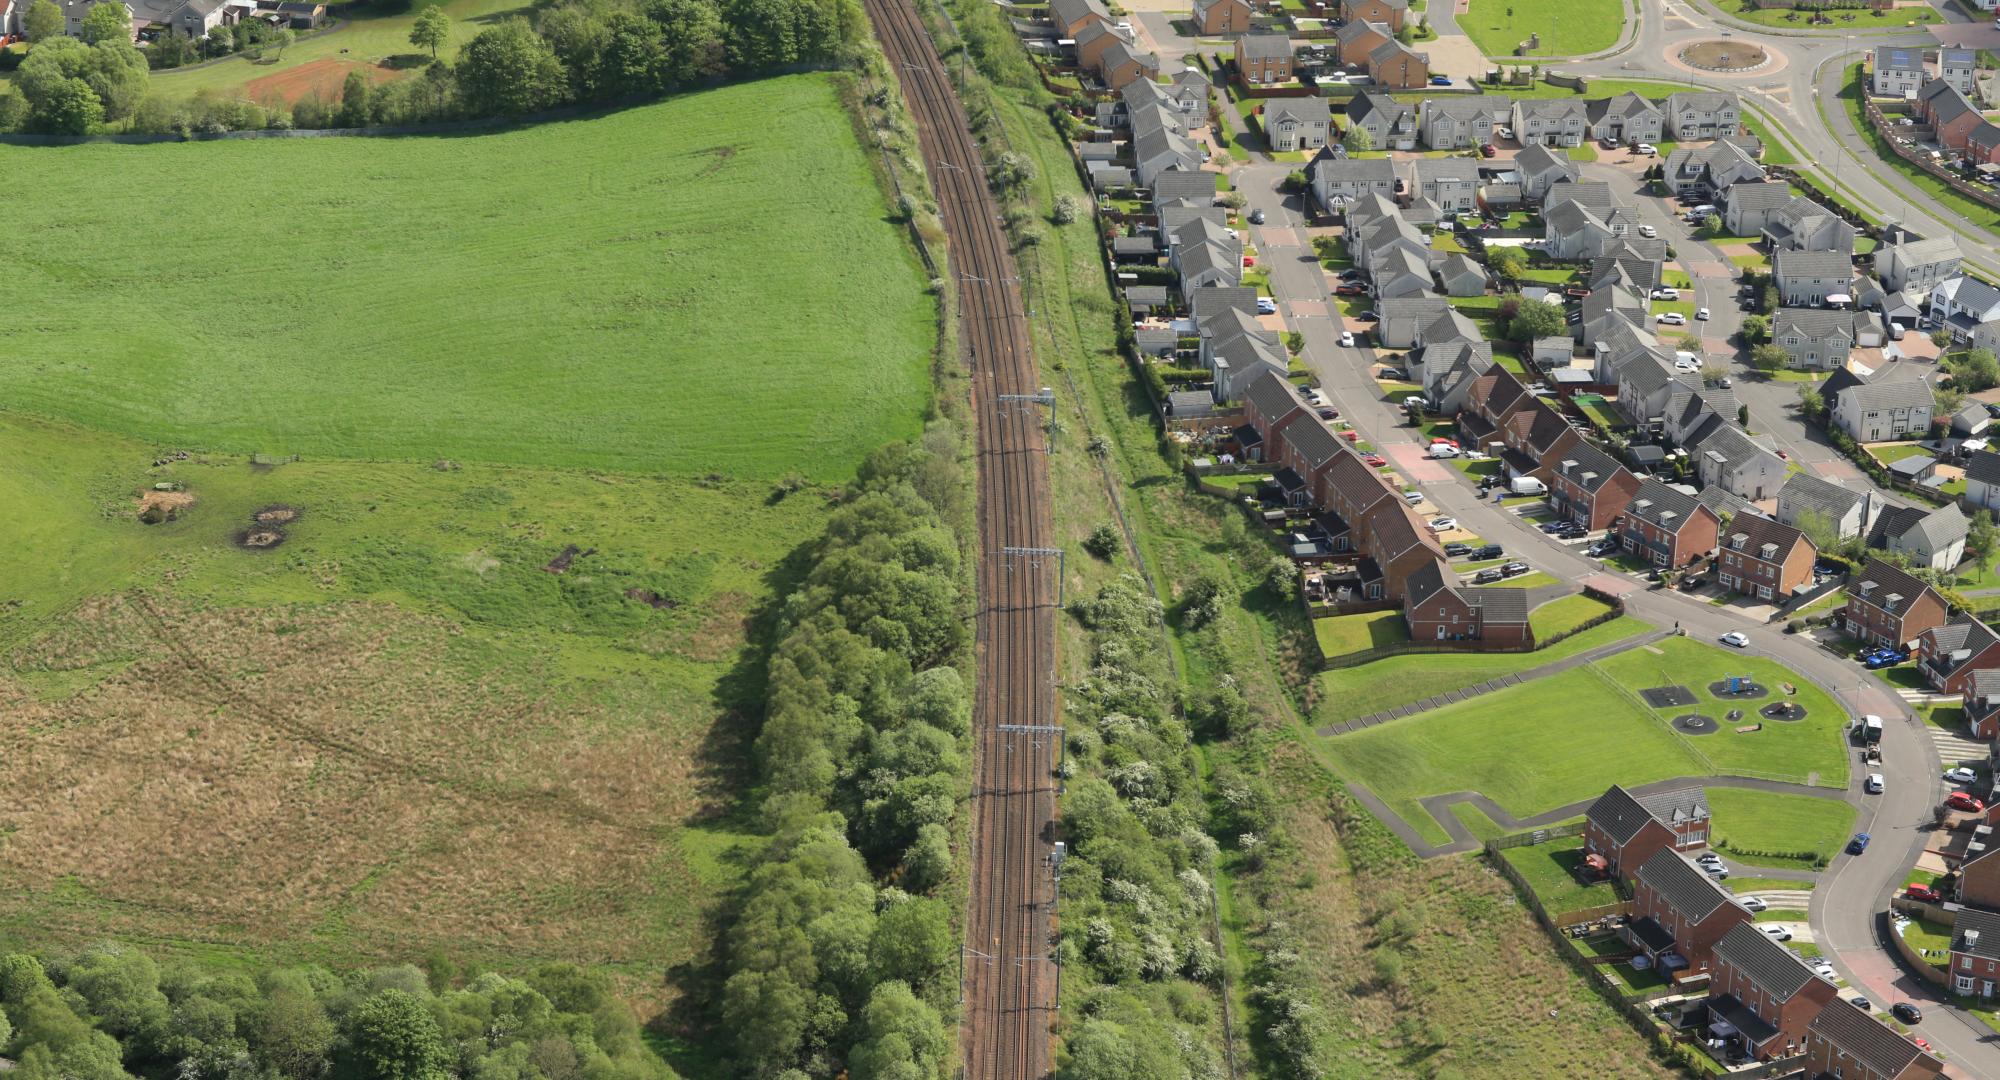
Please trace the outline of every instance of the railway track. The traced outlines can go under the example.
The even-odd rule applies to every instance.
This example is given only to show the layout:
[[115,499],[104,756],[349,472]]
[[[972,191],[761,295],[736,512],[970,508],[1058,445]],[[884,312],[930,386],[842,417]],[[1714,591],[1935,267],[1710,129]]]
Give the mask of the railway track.
[[863,0],[866,9],[915,118],[920,146],[939,202],[960,304],[960,347],[971,376],[976,431],[979,539],[976,696],[973,873],[966,914],[961,1045],[966,1080],[1041,1080],[1049,1074],[1057,976],[1051,952],[1055,887],[1046,864],[1055,806],[1051,780],[1059,735],[1031,729],[1056,725],[1053,573],[1031,556],[1005,555],[1006,549],[1052,547],[1044,437],[1039,406],[1004,399],[1040,390],[1026,316],[998,206],[987,186],[982,152],[912,0]]

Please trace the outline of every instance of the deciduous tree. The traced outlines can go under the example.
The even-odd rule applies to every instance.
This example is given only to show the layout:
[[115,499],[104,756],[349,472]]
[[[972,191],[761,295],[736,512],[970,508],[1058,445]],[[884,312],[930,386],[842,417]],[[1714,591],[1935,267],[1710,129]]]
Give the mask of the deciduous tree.
[[451,19],[438,4],[431,4],[424,7],[415,18],[409,37],[410,43],[420,48],[428,48],[435,60],[441,47],[448,43],[451,29]]
[[133,31],[130,11],[118,0],[102,0],[90,8],[81,22],[81,35],[86,44],[109,42],[129,45],[133,40]]
[[475,113],[517,115],[552,107],[563,102],[566,91],[565,70],[548,43],[536,34],[523,19],[510,19],[477,35],[461,50],[457,70],[460,92],[468,108]]
[[62,10],[53,0],[34,0],[22,18],[24,35],[30,43],[36,43],[63,34],[65,21]]

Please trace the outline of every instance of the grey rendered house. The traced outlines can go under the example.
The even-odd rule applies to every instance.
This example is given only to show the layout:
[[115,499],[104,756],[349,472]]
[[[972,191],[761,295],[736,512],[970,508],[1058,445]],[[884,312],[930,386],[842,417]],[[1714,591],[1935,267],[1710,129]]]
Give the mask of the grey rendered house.
[[1436,271],[1444,293],[1449,296],[1460,297],[1480,296],[1484,294],[1488,285],[1488,276],[1484,266],[1462,253],[1453,253],[1442,261]]
[[1958,276],[1962,262],[1962,254],[1954,239],[1947,236],[1930,239],[1909,238],[1880,246],[1875,256],[1875,267],[1886,291],[1899,291],[1907,288],[1926,293],[1943,282]]
[[1265,104],[1262,118],[1266,136],[1273,151],[1311,150],[1326,145],[1332,125],[1330,108],[1326,99],[1318,97],[1298,98],[1273,98]]
[[1830,296],[1853,296],[1853,274],[1851,258],[1847,253],[1829,251],[1815,252],[1779,251],[1774,258],[1774,282],[1780,294],[1782,305],[1795,307],[1824,306]]
[[1868,536],[1869,546],[1907,554],[1914,565],[1936,570],[1950,570],[1962,560],[1970,524],[1955,502],[1937,508],[1889,507],[1879,516]]
[[1669,154],[1663,168],[1663,179],[1675,194],[1700,193],[1717,196],[1736,183],[1764,179],[1763,171],[1749,151],[1735,141],[1720,140],[1693,149],[1682,145]]
[[1802,471],[1789,477],[1778,491],[1777,519],[1785,524],[1801,528],[1819,518],[1828,524],[1842,540],[1867,534],[1886,505],[1881,495],[1871,487],[1852,488]]
[[1665,116],[1658,104],[1630,91],[1612,97],[1586,102],[1586,120],[1588,137],[1598,140],[1609,139],[1620,145],[1660,142],[1664,130]]
[[1730,235],[1740,237],[1759,236],[1774,213],[1788,204],[1793,198],[1789,184],[1781,181],[1761,180],[1740,182],[1732,185],[1725,191],[1721,204],[1722,216]]
[[1448,212],[1468,211],[1476,208],[1480,183],[1479,162],[1469,158],[1424,158],[1416,161],[1413,168],[1415,196],[1435,203],[1440,210]]
[[1973,277],[1962,275],[1946,279],[1931,290],[1929,297],[1929,318],[1952,333],[1955,342],[1971,340],[1980,326],[2000,321],[2000,288]]
[[1688,447],[1704,487],[1717,486],[1746,500],[1760,500],[1776,492],[1785,479],[1788,465],[1773,450],[1759,443],[1731,423],[1725,421],[1706,425],[1707,431]]
[[1871,91],[1873,96],[1883,98],[1913,98],[1927,80],[1923,49],[1910,47],[1882,45],[1875,49]]
[[1344,159],[1322,159],[1313,165],[1311,181],[1314,192],[1321,205],[1330,211],[1337,210],[1372,193],[1387,199],[1394,199],[1396,176],[1394,163],[1389,158],[1348,158]]
[[1785,349],[1789,358],[1787,366],[1793,369],[1815,371],[1837,370],[1844,367],[1855,344],[1854,324],[1856,313],[1847,310],[1785,307],[1779,309],[1772,319],[1771,332],[1773,342]]
[[1828,401],[1830,422],[1860,443],[1922,439],[1931,427],[1934,399],[1929,385],[1913,371],[1911,375],[1855,384],[1841,389]]
[[1694,91],[1671,93],[1664,103],[1665,128],[1677,140],[1711,139],[1739,133],[1741,129],[1741,106],[1736,94],[1727,92]]
[[1498,116],[1504,117],[1511,111],[1512,99],[1487,95],[1453,99],[1425,99],[1422,104],[1421,129],[1424,145],[1429,148],[1443,150],[1472,148],[1490,140]]
[[1371,144],[1375,150],[1415,150],[1419,133],[1418,112],[1416,105],[1399,102],[1385,93],[1368,92],[1351,99],[1347,108],[1348,125],[1368,132]]
[[1560,182],[1577,180],[1580,174],[1577,164],[1565,154],[1558,154],[1538,144],[1526,147],[1515,156],[1514,164],[1523,196],[1530,202],[1539,203],[1543,201],[1552,185]]
[[1523,144],[1556,147],[1578,147],[1584,139],[1588,123],[1584,103],[1574,99],[1517,99],[1511,109],[1511,125],[1517,140]]
[[1829,251],[1851,254],[1854,249],[1857,230],[1835,212],[1804,196],[1792,198],[1770,215],[1760,233],[1774,252],[1791,251],[1810,252]]
[[1988,450],[1973,454],[1965,465],[1966,490],[1965,499],[1975,507],[1990,510],[2000,510],[2000,452]]

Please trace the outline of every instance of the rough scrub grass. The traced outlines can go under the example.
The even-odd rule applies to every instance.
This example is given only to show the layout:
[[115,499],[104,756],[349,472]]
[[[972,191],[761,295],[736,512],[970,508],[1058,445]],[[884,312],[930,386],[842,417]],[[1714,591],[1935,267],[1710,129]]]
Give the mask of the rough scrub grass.
[[9,407],[157,440],[222,451],[427,461],[436,458],[677,473],[845,480],[868,449],[917,433],[937,313],[918,262],[892,220],[828,75],[802,75],[724,87],[602,117],[465,137],[0,148],[13,213],[0,241],[14,315],[0,325],[0,399]]

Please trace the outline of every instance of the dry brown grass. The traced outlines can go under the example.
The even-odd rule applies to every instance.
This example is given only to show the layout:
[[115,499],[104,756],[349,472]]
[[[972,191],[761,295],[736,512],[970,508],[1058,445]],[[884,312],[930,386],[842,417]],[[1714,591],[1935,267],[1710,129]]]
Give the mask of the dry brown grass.
[[642,695],[595,691],[573,699],[464,638],[452,623],[370,603],[211,611],[128,595],[89,602],[13,661],[19,667],[53,672],[128,662],[122,671],[76,694],[46,702],[0,669],[0,915],[54,933],[125,934],[259,946],[306,940],[342,953],[408,958],[436,946],[464,955],[562,958],[608,964],[688,959],[702,887],[680,859],[670,832],[718,794],[693,763],[713,706],[700,701],[676,717]]

